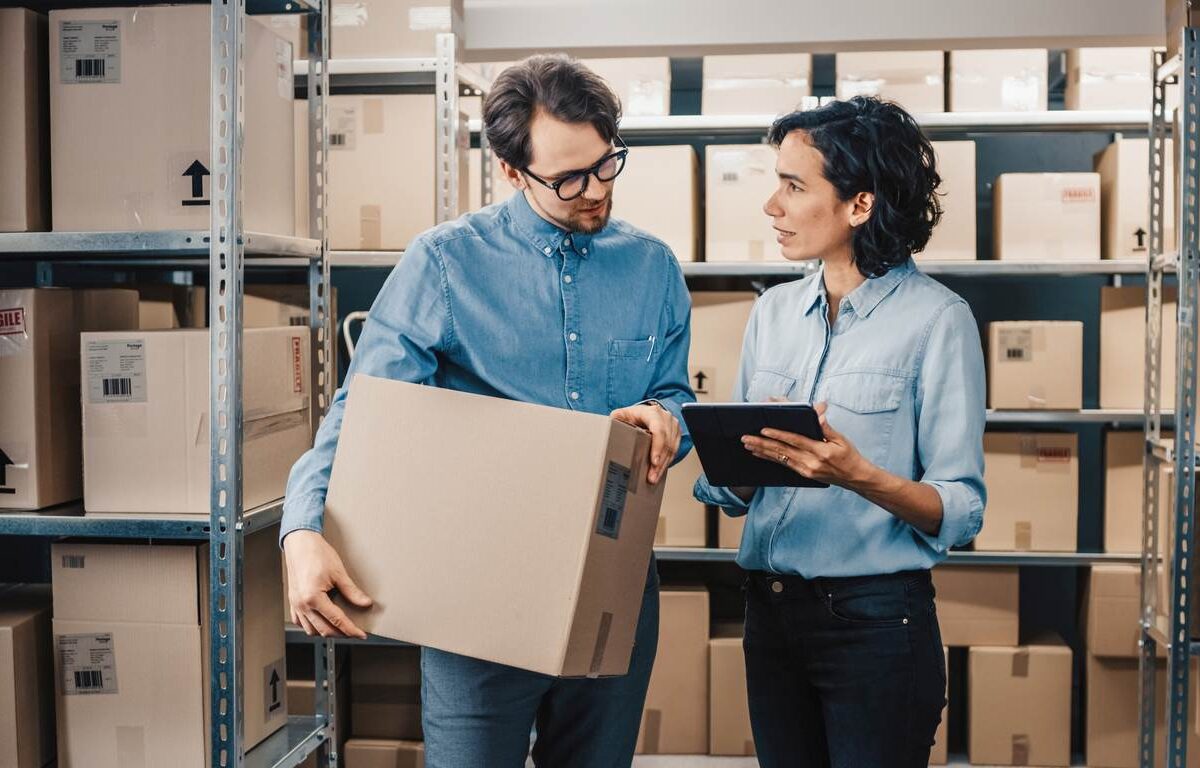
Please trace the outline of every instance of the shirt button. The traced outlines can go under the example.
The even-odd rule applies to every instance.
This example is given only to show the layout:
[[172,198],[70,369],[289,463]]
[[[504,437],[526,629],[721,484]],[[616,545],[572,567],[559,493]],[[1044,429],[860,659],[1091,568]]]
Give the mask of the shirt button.
[[572,242],[570,238],[566,238],[564,241],[564,246],[569,248],[572,246]]
[[571,275],[566,275],[563,277],[563,281],[568,284],[572,283],[573,279]]
[[578,337],[578,335],[577,334],[573,332],[569,334],[569,340],[573,342],[577,341]]
[[580,399],[580,393],[576,391],[570,393],[570,398],[574,401],[576,401]]
[[583,249],[582,247],[581,253],[584,255],[588,254],[588,248],[584,247]]
[[543,249],[545,254],[548,255],[552,253],[552,248],[548,246]]
[[772,581],[771,588],[774,593],[780,593],[784,590],[784,586],[782,582],[776,581]]

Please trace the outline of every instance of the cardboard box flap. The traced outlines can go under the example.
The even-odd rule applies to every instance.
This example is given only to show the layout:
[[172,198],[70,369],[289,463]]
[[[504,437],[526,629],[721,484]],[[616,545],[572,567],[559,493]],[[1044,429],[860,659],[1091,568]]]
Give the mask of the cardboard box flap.
[[54,618],[58,620],[156,624],[176,624],[199,625],[198,595],[200,546],[192,544],[119,545],[57,542],[51,545],[51,575],[53,588]]

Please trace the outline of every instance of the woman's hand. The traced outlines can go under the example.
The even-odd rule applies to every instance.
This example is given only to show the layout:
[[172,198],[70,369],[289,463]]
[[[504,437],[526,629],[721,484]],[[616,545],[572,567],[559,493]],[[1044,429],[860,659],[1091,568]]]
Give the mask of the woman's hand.
[[871,465],[861,455],[849,440],[830,426],[826,418],[827,404],[821,402],[815,406],[825,441],[817,441],[798,434],[770,429],[762,429],[761,436],[747,435],[741,438],[745,448],[758,458],[783,464],[806,478],[850,488],[867,475]]

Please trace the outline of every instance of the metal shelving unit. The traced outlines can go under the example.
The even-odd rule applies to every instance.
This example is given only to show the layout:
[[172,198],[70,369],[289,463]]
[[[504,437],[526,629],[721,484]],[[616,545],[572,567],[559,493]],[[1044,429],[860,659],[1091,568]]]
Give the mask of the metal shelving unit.
[[[1160,52],[1157,56],[1150,135],[1150,236],[1147,275],[1147,308],[1145,378],[1145,445],[1141,566],[1142,648],[1140,659],[1140,765],[1144,768],[1155,766],[1155,709],[1161,702],[1156,683],[1156,653],[1159,643],[1168,648],[1166,765],[1177,768],[1187,765],[1190,700],[1190,661],[1200,647],[1192,638],[1192,551],[1195,541],[1195,443],[1197,380],[1197,293],[1200,288],[1200,233],[1196,214],[1200,211],[1200,175],[1195,168],[1199,129],[1196,112],[1200,99],[1200,28],[1184,29],[1181,53],[1168,62]],[[1163,274],[1172,265],[1179,275],[1178,323],[1175,439],[1162,439],[1163,413],[1159,390],[1162,374]],[[1180,83],[1182,129],[1174,144],[1176,168],[1180,169],[1180,187],[1176,190],[1179,251],[1173,255],[1166,253],[1164,239],[1166,140],[1171,121],[1165,106],[1167,84]],[[1159,492],[1160,475],[1167,467],[1173,469],[1174,514],[1164,524],[1172,527],[1173,545],[1166,564],[1160,563],[1160,514],[1164,504]],[[1158,579],[1162,567],[1170,568],[1169,605],[1158,606]]]
[[[1132,564],[1140,561],[1137,554],[1123,554],[1074,552],[994,552],[952,551],[946,563],[952,565],[1030,566],[1047,567],[1074,567],[1095,565]],[[655,552],[659,562],[694,562],[698,563],[735,562],[738,549],[686,547],[656,547]]]

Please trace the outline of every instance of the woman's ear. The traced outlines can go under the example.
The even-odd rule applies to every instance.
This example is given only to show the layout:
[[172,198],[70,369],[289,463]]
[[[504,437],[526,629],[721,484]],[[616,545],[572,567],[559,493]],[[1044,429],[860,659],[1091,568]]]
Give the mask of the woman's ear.
[[849,221],[851,226],[856,228],[866,223],[869,219],[873,210],[874,198],[874,194],[870,192],[859,192],[851,201],[851,207]]

